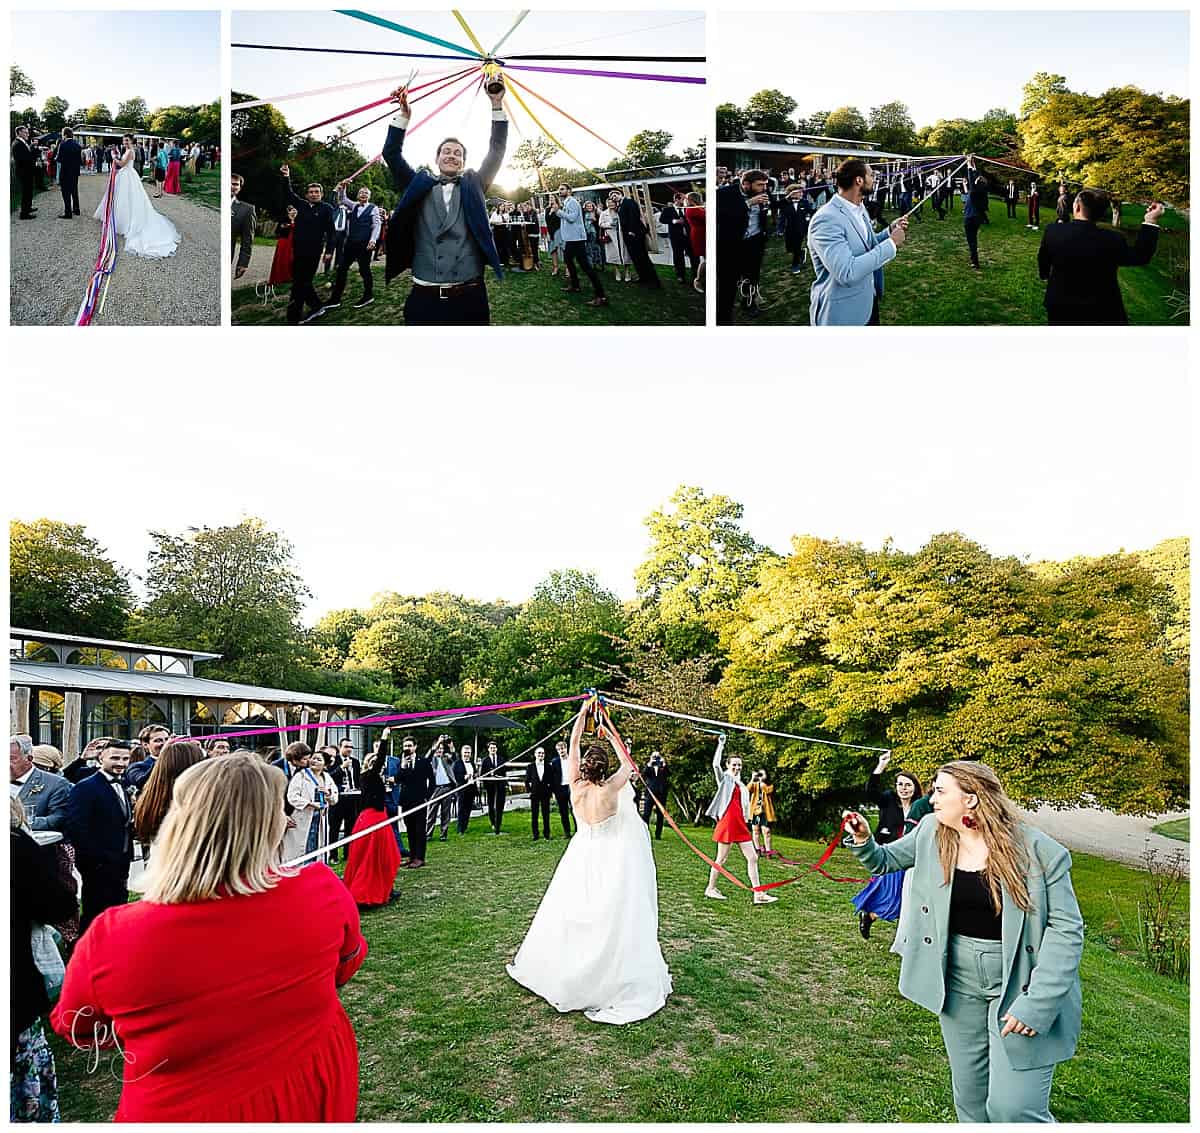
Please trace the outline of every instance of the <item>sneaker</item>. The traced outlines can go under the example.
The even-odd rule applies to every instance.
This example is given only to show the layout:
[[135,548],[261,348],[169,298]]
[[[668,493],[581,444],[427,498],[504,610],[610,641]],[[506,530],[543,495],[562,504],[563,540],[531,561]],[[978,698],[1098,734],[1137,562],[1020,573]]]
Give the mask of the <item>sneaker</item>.
[[332,310],[340,307],[342,302],[339,298],[338,300],[332,300],[324,304],[323,310]]
[[716,900],[723,900],[727,899],[724,894],[716,890],[705,889],[704,894],[705,897]]
[[323,306],[300,320],[298,325],[305,325],[318,319],[326,313],[327,308]]
[[758,905],[763,905],[776,902],[780,899],[771,893],[761,892],[754,895],[753,904]]
[[793,275],[797,275],[802,273],[803,269],[802,264],[792,268],[790,273]]
[[374,296],[370,297],[365,297],[353,305],[353,309],[361,309],[371,305],[375,302]]

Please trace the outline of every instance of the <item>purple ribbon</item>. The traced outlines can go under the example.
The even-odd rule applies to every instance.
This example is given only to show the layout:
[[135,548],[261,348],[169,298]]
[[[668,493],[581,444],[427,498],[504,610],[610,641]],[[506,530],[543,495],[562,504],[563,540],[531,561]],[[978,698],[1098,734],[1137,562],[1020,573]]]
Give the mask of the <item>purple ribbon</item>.
[[697,84],[703,84],[707,81],[702,77],[697,77],[597,70],[508,64],[505,69],[551,73],[580,75],[596,77],[602,77]]

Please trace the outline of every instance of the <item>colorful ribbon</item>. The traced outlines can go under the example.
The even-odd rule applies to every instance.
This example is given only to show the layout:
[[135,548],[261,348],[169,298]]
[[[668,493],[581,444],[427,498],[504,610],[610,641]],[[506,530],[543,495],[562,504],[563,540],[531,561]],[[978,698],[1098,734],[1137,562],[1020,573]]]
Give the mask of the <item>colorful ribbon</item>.
[[507,73],[503,73],[502,77],[509,91],[532,120],[541,130],[544,135],[586,172],[602,181],[604,177],[581,161],[556,138],[531,110],[514,85],[516,80],[511,78]]
[[498,40],[489,53],[491,57],[495,57],[500,48],[529,14],[530,10],[520,10],[514,23],[502,37]]
[[665,56],[643,55],[564,55],[542,54],[510,54],[505,56],[505,61],[540,61],[544,60],[592,62],[639,62],[680,63],[707,63],[707,56]]
[[416,38],[454,51],[460,54],[469,56],[482,55],[482,51],[476,52],[462,46],[416,30],[389,20],[356,10],[334,10],[341,14]]
[[522,65],[509,65],[507,70],[516,70],[601,77],[696,84],[705,84],[706,79],[702,77],[668,75],[628,72],[617,72],[601,70]]
[[232,43],[230,47],[262,50],[365,55],[387,57],[450,60],[462,61],[460,55],[418,53],[363,49],[354,49],[319,47],[307,47],[287,45],[271,45],[248,43]]
[[[231,105],[231,110],[244,110],[268,104],[365,87],[385,83],[404,81],[406,86],[415,76],[411,72],[319,88],[277,95],[266,98],[242,102]],[[431,80],[457,71],[462,72],[460,59],[457,66],[430,73]]]
[[486,52],[459,10],[451,9],[452,13],[466,34],[478,54],[482,57],[486,56]]
[[115,184],[118,167],[115,161],[111,164],[109,181],[105,194],[99,248],[92,276],[85,290],[85,294],[75,321],[75,326],[90,326],[94,316],[102,313],[106,299],[108,287],[118,256],[118,243],[114,208]]
[[598,140],[624,158],[629,158],[625,152],[599,135],[558,106],[536,92],[509,74],[509,79],[527,93],[538,99]]

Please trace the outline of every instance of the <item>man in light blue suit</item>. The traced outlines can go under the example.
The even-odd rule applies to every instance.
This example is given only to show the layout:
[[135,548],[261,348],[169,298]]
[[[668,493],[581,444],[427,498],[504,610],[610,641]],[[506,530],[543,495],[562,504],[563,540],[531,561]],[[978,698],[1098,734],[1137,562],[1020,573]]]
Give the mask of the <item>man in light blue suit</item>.
[[906,237],[908,221],[904,217],[878,233],[874,231],[863,202],[873,189],[874,173],[866,163],[858,159],[848,159],[840,164],[836,176],[837,193],[817,211],[810,224],[808,239],[815,275],[811,290],[810,325],[862,326],[879,324],[879,299],[883,293],[883,265],[895,258]]

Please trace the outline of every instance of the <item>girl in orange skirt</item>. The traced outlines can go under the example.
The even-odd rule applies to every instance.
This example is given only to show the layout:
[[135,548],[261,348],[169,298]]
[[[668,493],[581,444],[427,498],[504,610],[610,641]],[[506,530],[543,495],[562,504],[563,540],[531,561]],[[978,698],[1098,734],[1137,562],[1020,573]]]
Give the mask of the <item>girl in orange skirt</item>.
[[[721,763],[726,737],[721,734],[713,759],[713,768],[718,790],[706,813],[718,821],[712,838],[717,845],[716,863],[724,867],[732,845],[738,845],[746,859],[748,874],[753,887],[760,885],[757,856],[747,822],[750,809],[749,791],[741,779],[742,759],[735,755],[730,758],[727,770],[722,770]],[[723,900],[724,896],[717,888],[719,871],[712,867],[705,896],[712,899]],[[765,892],[754,892],[753,904],[769,904],[779,899],[773,895]]]

